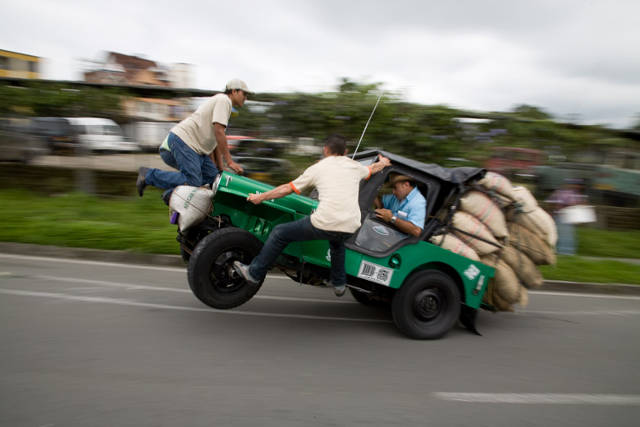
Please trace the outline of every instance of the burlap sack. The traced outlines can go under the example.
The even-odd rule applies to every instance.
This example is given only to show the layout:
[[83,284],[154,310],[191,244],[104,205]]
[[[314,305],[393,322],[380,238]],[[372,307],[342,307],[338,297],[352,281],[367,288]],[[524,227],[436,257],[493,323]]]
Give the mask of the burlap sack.
[[521,286],[520,293],[520,298],[519,303],[522,307],[526,307],[527,306],[529,301],[528,292],[526,288],[522,287]]
[[491,279],[494,283],[493,289],[493,297],[502,300],[509,304],[517,303],[520,299],[520,292],[521,286],[515,272],[503,260],[499,259],[496,261],[494,256],[481,257],[482,262],[495,268],[495,276]]
[[495,280],[490,280],[487,286],[486,291],[483,296],[483,303],[493,306],[496,310],[500,311],[504,311],[513,312],[514,310],[513,305],[507,302],[501,298],[495,291]]
[[443,248],[465,257],[478,261],[480,260],[479,257],[475,251],[451,233],[442,235],[434,236],[430,238],[430,242]]
[[537,265],[555,264],[556,260],[555,254],[552,248],[540,237],[521,225],[513,222],[508,223],[509,235],[509,243],[516,248],[524,253]]
[[[464,243],[477,252],[480,256],[494,252],[501,248],[501,246],[486,226],[472,215],[466,212],[458,211],[453,215],[452,222],[453,227],[459,230],[454,230],[454,234]],[[486,242],[478,239],[478,237],[487,241],[492,243]]]
[[541,236],[543,239],[550,247],[555,248],[558,238],[556,225],[553,219],[544,209],[537,207],[537,208],[527,213],[522,213],[512,209],[507,215],[507,220],[521,225],[530,231]]
[[476,183],[481,186],[490,191],[492,191],[498,194],[506,197],[511,200],[515,200],[512,186],[509,180],[503,176],[494,172],[487,172],[485,176],[480,180]]
[[[490,195],[492,200],[498,205],[500,209],[504,210],[504,209],[514,205],[515,201],[507,197],[491,191]],[[478,187],[480,188],[485,189],[482,187]]]
[[543,281],[543,276],[532,261],[522,252],[510,245],[505,245],[500,254],[500,258],[510,266],[522,284],[529,288],[536,288],[542,285]]
[[539,206],[536,199],[526,187],[518,186],[512,188],[513,192],[514,198],[520,211],[526,213],[530,212],[534,210]]
[[492,233],[495,237],[502,238],[508,237],[508,231],[504,215],[498,206],[485,194],[479,191],[470,191],[463,196],[460,200],[460,209],[471,214],[482,222]]

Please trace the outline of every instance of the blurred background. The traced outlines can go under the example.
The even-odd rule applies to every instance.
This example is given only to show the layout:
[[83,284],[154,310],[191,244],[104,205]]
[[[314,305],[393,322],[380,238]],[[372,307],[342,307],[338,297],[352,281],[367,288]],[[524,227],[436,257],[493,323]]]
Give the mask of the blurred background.
[[[250,177],[276,185],[293,178],[320,156],[323,138],[337,132],[352,140],[352,152],[377,99],[383,95],[359,149],[378,148],[425,162],[451,167],[480,166],[505,175],[515,183],[529,187],[543,205],[550,193],[570,181],[578,183],[589,204],[596,206],[597,222],[582,226],[578,253],[598,256],[599,241],[611,241],[611,234],[585,246],[594,233],[614,230],[637,244],[640,219],[640,69],[637,53],[640,37],[639,6],[633,2],[617,2],[613,7],[603,2],[540,2],[534,5],[493,2],[482,6],[470,1],[443,6],[401,0],[395,8],[358,4],[277,1],[267,6],[257,3],[241,7],[200,5],[200,9],[142,2],[135,6],[105,6],[67,0],[54,9],[43,2],[29,1],[4,6],[8,23],[0,31],[0,167],[3,204],[25,207],[23,211],[4,212],[10,222],[30,215],[29,203],[43,203],[43,196],[74,197],[99,199],[110,203],[148,203],[140,211],[166,213],[159,199],[147,195],[144,202],[135,197],[135,176],[140,165],[165,168],[156,151],[169,130],[233,77],[243,78],[255,93],[242,109],[233,112],[227,132],[232,154]],[[84,229],[78,241],[68,243],[68,229],[42,243],[98,246]],[[41,232],[30,238],[6,231],[3,240],[38,240]],[[167,31],[177,13],[184,14],[179,30]],[[207,12],[222,17],[215,27],[201,17]],[[121,244],[127,249],[141,250],[142,243]],[[44,226],[51,230],[64,222],[59,218]],[[607,256],[636,256],[610,251]]]

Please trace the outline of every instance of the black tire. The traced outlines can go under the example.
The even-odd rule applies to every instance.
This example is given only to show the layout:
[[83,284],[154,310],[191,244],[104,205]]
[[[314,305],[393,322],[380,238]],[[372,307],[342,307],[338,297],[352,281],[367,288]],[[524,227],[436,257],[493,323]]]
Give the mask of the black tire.
[[437,339],[445,335],[453,326],[459,318],[461,307],[460,293],[453,279],[443,272],[436,270],[423,270],[411,275],[397,292],[392,301],[392,313],[394,322],[401,332],[414,339]]
[[212,232],[200,241],[191,255],[188,267],[188,280],[190,288],[196,297],[205,304],[216,309],[229,309],[240,305],[252,298],[259,289],[262,282],[257,285],[251,285],[237,275],[232,266],[233,262],[237,260],[247,264],[258,254],[262,246],[261,242],[247,231],[233,227],[228,227]]

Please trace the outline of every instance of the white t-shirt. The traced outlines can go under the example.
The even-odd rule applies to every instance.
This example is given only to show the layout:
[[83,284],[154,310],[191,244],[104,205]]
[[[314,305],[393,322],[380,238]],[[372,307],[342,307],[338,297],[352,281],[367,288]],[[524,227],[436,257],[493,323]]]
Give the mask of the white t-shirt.
[[217,144],[214,132],[214,123],[218,123],[226,127],[231,114],[232,104],[231,99],[225,94],[221,93],[212,97],[198,107],[196,111],[188,117],[173,127],[171,131],[180,138],[191,148],[199,154],[204,155],[208,155],[216,148]]
[[319,202],[317,209],[311,216],[311,222],[313,226],[321,230],[354,233],[361,225],[361,214],[358,202],[360,180],[367,178],[372,174],[370,168],[364,166],[359,163],[344,156],[328,156],[306,169],[303,174],[290,183],[292,190],[298,194],[309,187],[314,187],[318,190]]

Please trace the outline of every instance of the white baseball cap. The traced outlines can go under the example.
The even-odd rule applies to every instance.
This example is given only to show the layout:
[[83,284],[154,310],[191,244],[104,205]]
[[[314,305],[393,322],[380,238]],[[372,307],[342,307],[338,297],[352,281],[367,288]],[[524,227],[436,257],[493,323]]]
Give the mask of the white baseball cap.
[[245,82],[239,79],[235,78],[227,82],[225,90],[242,90],[247,93],[251,93],[248,88],[248,87]]

